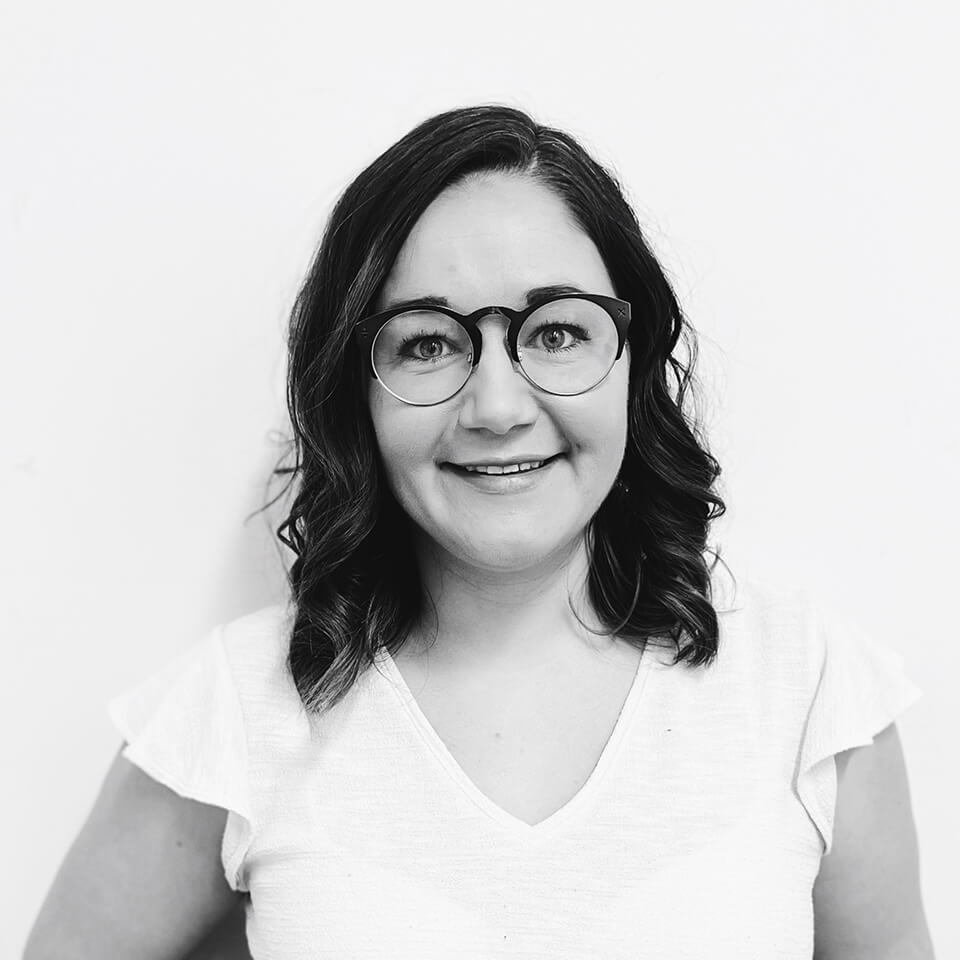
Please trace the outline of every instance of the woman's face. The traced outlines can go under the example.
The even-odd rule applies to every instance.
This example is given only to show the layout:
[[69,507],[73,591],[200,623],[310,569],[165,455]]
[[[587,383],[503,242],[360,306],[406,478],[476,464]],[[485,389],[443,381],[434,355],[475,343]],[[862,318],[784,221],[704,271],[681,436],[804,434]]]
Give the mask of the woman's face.
[[[436,406],[411,406],[395,398],[371,377],[368,403],[386,474],[396,499],[424,534],[453,559],[487,570],[522,570],[563,554],[579,538],[616,479],[626,445],[629,352],[626,348],[606,379],[589,393],[566,397],[542,393],[515,370],[504,342],[507,320],[494,314],[479,321],[483,347],[478,367],[458,395]],[[617,295],[598,251],[557,195],[535,180],[517,175],[490,174],[473,177],[446,190],[429,206],[406,239],[374,308],[382,311],[401,301],[441,296],[456,311],[468,313],[488,304],[525,308],[528,291],[557,284],[591,294]],[[499,477],[470,474],[456,465],[544,460],[560,455],[553,463],[527,473]]]

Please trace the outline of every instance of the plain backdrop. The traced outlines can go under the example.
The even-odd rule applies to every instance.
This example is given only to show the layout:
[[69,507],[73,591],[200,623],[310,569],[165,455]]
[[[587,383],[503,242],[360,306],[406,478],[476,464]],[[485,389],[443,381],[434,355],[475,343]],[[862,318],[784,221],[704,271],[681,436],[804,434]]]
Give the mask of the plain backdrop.
[[954,897],[958,852],[956,545],[958,541],[958,216],[956,116],[958,18],[955,4],[742,0],[642,4],[485,2],[481,4],[125,3],[5,4],[0,31],[1,508],[3,824],[6,839],[0,955],[16,956],[61,859],[88,812],[120,739],[106,716],[105,702],[222,622],[281,597],[284,579],[274,515],[255,516],[284,431],[284,328],[292,301],[336,195],[376,155],[428,114],[479,101],[516,105],[572,132],[621,178],[701,340],[703,414],[729,509],[714,535],[737,574],[804,588],[851,616],[905,656],[909,674],[927,693],[899,722],[911,783],[928,917],[939,957],[960,956]]

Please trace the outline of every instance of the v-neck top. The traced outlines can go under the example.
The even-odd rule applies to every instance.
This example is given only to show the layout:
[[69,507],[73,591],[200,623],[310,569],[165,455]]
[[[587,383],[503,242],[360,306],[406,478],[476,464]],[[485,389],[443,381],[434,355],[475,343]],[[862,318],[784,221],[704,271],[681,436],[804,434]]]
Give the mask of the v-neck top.
[[389,652],[382,650],[377,662],[384,667],[392,689],[407,713],[413,726],[419,731],[427,748],[436,756],[438,764],[448,773],[452,782],[485,814],[508,830],[524,835],[534,832],[545,834],[557,828],[569,819],[599,786],[607,770],[615,761],[616,753],[630,725],[653,659],[647,655],[641,657],[628,692],[613,728],[590,774],[581,788],[556,811],[533,825],[511,814],[484,794],[467,775],[423,712],[415,696],[410,689]]
[[738,579],[737,586],[715,590],[720,626],[719,657],[709,668],[672,664],[670,652],[648,644],[613,730],[589,778],[569,801],[540,823],[528,824],[496,805],[466,776],[422,712],[392,658],[384,649],[338,704],[321,716],[304,711],[286,663],[292,611],[280,604],[222,624],[142,682],[109,701],[109,714],[126,741],[124,756],[179,794],[227,810],[220,857],[228,884],[246,895],[247,938],[254,960],[496,958],[715,960],[809,960],[813,951],[812,887],[822,858],[831,849],[836,788],[835,753],[870,742],[922,693],[905,675],[901,654],[804,595]]

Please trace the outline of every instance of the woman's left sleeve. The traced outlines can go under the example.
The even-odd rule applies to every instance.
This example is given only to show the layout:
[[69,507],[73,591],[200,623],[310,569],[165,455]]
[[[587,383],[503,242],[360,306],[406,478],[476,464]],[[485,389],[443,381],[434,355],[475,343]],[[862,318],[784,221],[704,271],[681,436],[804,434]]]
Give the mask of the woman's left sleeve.
[[796,784],[797,794],[820,834],[826,855],[831,850],[837,787],[835,755],[851,748],[871,744],[875,736],[891,724],[925,692],[906,676],[902,654],[866,635],[856,624],[821,610],[816,615],[814,628],[820,668],[801,743]]
[[243,861],[252,836],[253,818],[250,796],[246,726],[242,706],[223,639],[223,630],[220,626],[144,680],[108,701],[108,714],[126,742],[123,756],[179,795],[227,810],[227,816],[221,847],[221,857],[227,881],[234,890],[244,890]]

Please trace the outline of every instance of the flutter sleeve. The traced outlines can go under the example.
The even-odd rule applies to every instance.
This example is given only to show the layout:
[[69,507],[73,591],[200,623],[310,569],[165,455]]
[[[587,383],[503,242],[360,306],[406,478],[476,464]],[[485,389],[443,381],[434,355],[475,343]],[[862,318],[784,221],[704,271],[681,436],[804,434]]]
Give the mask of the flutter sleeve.
[[819,671],[801,743],[796,786],[798,796],[821,835],[825,854],[831,851],[837,787],[835,755],[850,748],[871,744],[875,736],[895,720],[925,692],[905,675],[903,657],[895,650],[868,636],[855,623],[821,608],[814,617],[814,631]]
[[109,717],[127,742],[121,754],[156,780],[182,796],[226,809],[228,813],[221,849],[221,858],[227,880],[233,890],[246,890],[242,867],[253,829],[248,773],[247,741],[241,704],[222,638],[222,628],[218,628],[148,678],[107,702]]

